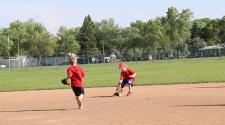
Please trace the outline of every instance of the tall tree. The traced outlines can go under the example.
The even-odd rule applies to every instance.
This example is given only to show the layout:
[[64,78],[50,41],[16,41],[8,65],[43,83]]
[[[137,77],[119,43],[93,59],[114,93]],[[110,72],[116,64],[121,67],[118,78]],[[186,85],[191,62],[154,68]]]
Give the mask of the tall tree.
[[170,39],[172,48],[175,50],[176,57],[179,58],[180,54],[180,52],[187,52],[184,50],[187,50],[187,43],[186,43],[190,37],[191,22],[192,14],[189,9],[182,10],[182,11],[183,12],[179,13],[176,8],[172,7],[171,6],[168,10],[166,18],[167,25],[166,27],[167,33]]
[[177,54],[179,58],[180,54],[181,53],[183,57],[184,56],[187,56],[189,54],[188,49],[188,45],[187,47],[189,40],[190,42],[191,32],[192,25],[191,21],[193,13],[188,9],[184,9],[179,15],[178,22],[177,20],[178,26],[178,36],[179,34],[178,40],[178,44],[177,48],[176,48],[178,52],[181,52],[179,53]]
[[173,50],[175,50],[176,46],[177,48],[178,33],[177,26],[177,22],[179,14],[176,8],[172,7],[170,7],[169,9],[168,7],[167,15],[165,19],[166,24],[164,25],[166,25],[165,28],[167,29],[165,29],[170,40],[170,45]]
[[88,61],[88,57],[92,57],[97,54],[97,50],[98,52],[96,45],[97,44],[96,41],[96,28],[94,23],[91,19],[90,15],[89,15],[85,17],[83,24],[80,30],[80,32],[78,36],[80,47],[81,51],[80,49],[81,54],[87,55],[86,56],[86,57]]

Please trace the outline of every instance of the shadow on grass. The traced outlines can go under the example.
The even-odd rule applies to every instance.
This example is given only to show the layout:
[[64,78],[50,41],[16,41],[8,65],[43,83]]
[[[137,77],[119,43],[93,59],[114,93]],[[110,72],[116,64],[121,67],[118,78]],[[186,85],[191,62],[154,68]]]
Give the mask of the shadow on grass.
[[30,109],[26,110],[12,110],[0,111],[1,112],[40,112],[53,111],[60,111],[73,110],[71,109],[65,109],[61,108],[63,109],[40,109],[28,110]]

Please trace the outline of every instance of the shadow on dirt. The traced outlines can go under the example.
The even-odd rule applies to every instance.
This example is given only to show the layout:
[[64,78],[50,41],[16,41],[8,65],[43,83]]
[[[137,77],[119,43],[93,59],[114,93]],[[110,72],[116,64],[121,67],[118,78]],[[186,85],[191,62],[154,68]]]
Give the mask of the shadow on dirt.
[[61,111],[72,110],[70,109],[65,109],[61,108],[63,109],[41,109],[27,110],[13,110],[9,111],[11,110],[6,111],[8,110],[4,111],[0,111],[1,112],[40,112],[53,111]]
[[225,104],[204,104],[206,105],[202,104],[198,105],[197,104],[195,105],[178,105],[174,107],[214,107],[225,106]]
[[115,96],[112,95],[110,96],[97,96],[85,97],[86,98],[110,98]]
[[213,86],[211,87],[193,87],[192,90],[193,88],[196,89],[194,88],[199,89],[197,88],[203,89],[207,89],[216,88],[214,89],[219,88],[225,88],[225,86]]

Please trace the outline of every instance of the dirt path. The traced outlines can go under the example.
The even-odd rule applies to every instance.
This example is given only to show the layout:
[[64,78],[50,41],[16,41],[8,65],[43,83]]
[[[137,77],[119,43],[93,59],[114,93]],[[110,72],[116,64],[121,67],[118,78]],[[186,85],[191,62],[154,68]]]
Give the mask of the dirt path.
[[86,89],[86,97],[84,101],[85,106],[83,110],[78,110],[71,89],[59,90],[29,91],[21,92],[4,92],[0,93],[0,125],[76,125],[153,125],[225,125],[225,83],[212,83],[210,84],[194,84],[190,85],[186,84],[176,85],[139,86],[133,87],[133,92],[131,96],[115,97],[110,97],[115,88],[94,88]]

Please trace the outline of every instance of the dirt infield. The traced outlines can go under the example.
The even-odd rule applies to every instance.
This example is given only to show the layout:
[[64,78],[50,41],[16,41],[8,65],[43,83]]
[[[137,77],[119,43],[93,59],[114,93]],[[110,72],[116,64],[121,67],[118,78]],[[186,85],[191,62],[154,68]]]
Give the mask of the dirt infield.
[[112,93],[115,88],[108,87],[104,88],[91,88],[85,89],[86,93],[84,101],[85,106],[83,110],[78,109],[71,89],[57,90],[32,91],[12,92],[4,92],[0,93],[0,125],[76,125],[153,125],[225,125],[225,83],[217,83],[213,84],[192,84],[168,85],[146,86],[137,86],[133,87],[133,92],[131,96],[115,97],[111,97]]

